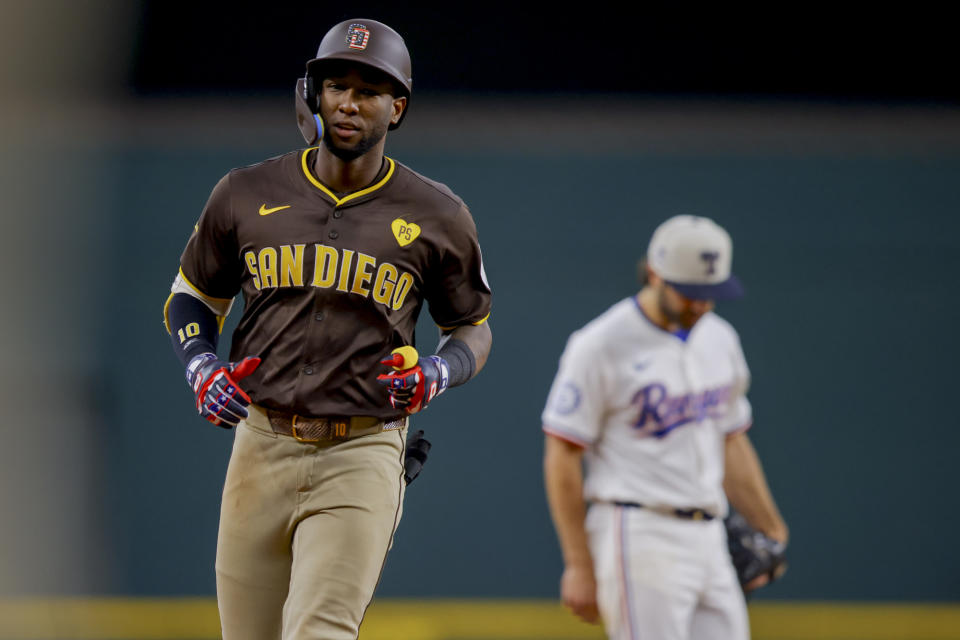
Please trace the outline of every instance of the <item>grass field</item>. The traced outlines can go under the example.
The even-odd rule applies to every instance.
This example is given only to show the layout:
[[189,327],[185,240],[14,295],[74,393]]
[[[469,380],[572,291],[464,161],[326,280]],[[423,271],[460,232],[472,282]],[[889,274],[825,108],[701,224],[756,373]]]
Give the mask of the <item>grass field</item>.
[[[0,599],[0,640],[207,640],[219,638],[219,626],[215,601],[211,598],[137,599],[128,598],[62,598],[54,599]],[[386,599],[372,604],[361,630],[360,640],[602,640],[602,629],[578,622],[556,602],[537,600],[414,600]],[[762,602],[750,604],[753,640],[960,640],[960,603],[935,604],[789,602]]]

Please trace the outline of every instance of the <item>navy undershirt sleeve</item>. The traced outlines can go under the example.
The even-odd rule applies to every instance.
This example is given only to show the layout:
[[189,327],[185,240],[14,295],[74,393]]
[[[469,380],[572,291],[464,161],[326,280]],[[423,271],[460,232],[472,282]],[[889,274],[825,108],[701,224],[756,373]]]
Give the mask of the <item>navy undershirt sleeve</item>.
[[177,293],[171,298],[167,311],[167,315],[171,331],[171,339],[174,351],[185,367],[194,356],[210,351],[215,354],[219,336],[219,325],[216,315],[201,301],[194,297],[184,293]]

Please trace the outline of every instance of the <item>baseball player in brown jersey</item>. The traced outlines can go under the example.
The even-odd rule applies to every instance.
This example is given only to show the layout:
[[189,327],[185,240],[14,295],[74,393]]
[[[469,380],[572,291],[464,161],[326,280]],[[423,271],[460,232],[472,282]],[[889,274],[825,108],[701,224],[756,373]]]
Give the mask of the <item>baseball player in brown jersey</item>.
[[[310,147],[229,172],[216,185],[187,244],[165,308],[165,319],[200,414],[217,425],[237,428],[223,494],[216,562],[218,605],[225,639],[356,638],[400,519],[405,485],[403,462],[408,419],[446,389],[465,383],[484,366],[492,340],[486,321],[492,307],[474,222],[466,205],[445,186],[424,177],[383,154],[387,131],[401,124],[411,96],[410,58],[403,40],[392,28],[372,20],[355,18],[332,27],[296,88],[299,124]],[[436,354],[420,358],[412,349],[415,323],[425,301],[442,334]],[[215,354],[219,332],[237,294],[243,292],[244,312],[234,333],[229,362]]]

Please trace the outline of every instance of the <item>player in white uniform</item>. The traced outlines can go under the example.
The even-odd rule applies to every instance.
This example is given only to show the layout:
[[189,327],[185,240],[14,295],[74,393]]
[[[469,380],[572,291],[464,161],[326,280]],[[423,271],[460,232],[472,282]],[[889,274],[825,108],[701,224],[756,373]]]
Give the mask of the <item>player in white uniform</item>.
[[[647,251],[644,285],[638,295],[620,301],[569,338],[542,417],[546,435],[544,465],[547,496],[565,562],[560,591],[563,603],[588,622],[602,621],[610,638],[618,640],[748,639],[749,627],[744,597],[728,552],[723,521],[729,500],[756,529],[785,544],[788,530],[771,496],[762,469],[746,433],[752,422],[751,406],[746,397],[750,374],[735,329],[712,311],[714,300],[739,298],[744,290],[731,272],[732,243],[726,231],[707,218],[677,215],[656,228]],[[749,590],[767,582],[765,577],[747,586]]]

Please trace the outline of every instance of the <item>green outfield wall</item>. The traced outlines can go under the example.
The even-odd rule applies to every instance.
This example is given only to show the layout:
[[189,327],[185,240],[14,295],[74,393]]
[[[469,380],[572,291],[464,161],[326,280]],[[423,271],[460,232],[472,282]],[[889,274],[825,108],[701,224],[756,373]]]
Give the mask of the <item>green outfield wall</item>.
[[[635,266],[656,223],[679,212],[713,217],[731,232],[735,246],[734,268],[749,291],[745,300],[717,308],[738,328],[753,375],[754,428],[750,432],[792,535],[789,573],[757,600],[954,601],[960,599],[960,554],[952,542],[958,527],[956,453],[960,448],[960,425],[951,400],[957,381],[960,251],[960,145],[954,111],[938,131],[921,113],[883,118],[869,127],[852,111],[797,123],[768,106],[776,127],[747,110],[719,125],[702,113],[658,129],[654,111],[637,108],[611,117],[597,137],[576,127],[537,132],[535,115],[524,122],[465,111],[444,141],[416,111],[388,143],[388,155],[449,186],[467,202],[475,218],[493,293],[493,351],[479,378],[448,393],[412,422],[433,442],[430,461],[407,495],[406,508],[379,591],[381,597],[547,599],[555,597],[562,564],[542,493],[540,412],[567,335],[637,288]],[[184,244],[214,183],[227,171],[297,147],[291,106],[284,105],[263,119],[276,128],[277,112],[289,118],[289,131],[276,137],[236,116],[228,124],[180,126],[169,116],[159,133],[135,117],[125,121],[137,135],[118,134],[101,121],[94,134],[64,146],[52,139],[30,156],[27,142],[11,149],[4,166],[22,162],[61,181],[59,195],[10,183],[17,202],[43,204],[8,250],[8,273],[23,273],[12,285],[38,313],[5,324],[19,369],[5,373],[16,424],[6,453],[5,506],[27,515],[8,520],[3,559],[15,579],[1,585],[5,593],[209,597],[214,591],[213,565],[220,492],[233,435],[199,420],[162,323],[162,310]],[[68,392],[69,403],[33,391],[50,376]],[[425,315],[418,328],[418,348],[432,349],[437,332]]]

